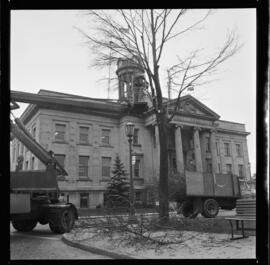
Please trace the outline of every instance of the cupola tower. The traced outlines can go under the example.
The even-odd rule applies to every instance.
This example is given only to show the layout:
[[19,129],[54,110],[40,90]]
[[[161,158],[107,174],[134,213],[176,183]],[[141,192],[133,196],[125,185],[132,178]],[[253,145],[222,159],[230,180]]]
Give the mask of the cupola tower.
[[136,57],[130,58],[132,59],[127,58],[123,59],[123,58],[118,59],[117,65],[117,69],[116,73],[118,77],[119,97],[119,102],[126,102],[132,104],[142,102],[144,101],[144,97],[145,91],[147,85],[144,74],[144,70],[139,61]]

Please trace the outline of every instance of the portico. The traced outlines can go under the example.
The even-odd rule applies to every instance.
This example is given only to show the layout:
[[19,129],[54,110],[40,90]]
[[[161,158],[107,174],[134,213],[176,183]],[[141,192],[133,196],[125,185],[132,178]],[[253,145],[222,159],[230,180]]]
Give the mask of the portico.
[[216,130],[212,129],[201,127],[195,125],[191,126],[184,125],[179,123],[180,124],[174,124],[175,140],[175,147],[176,161],[177,171],[180,173],[184,173],[185,170],[198,172],[204,173],[203,164],[202,145],[204,144],[201,139],[202,139],[202,134],[206,133],[210,133],[210,149],[212,168],[212,173],[218,173],[218,167],[216,147]]

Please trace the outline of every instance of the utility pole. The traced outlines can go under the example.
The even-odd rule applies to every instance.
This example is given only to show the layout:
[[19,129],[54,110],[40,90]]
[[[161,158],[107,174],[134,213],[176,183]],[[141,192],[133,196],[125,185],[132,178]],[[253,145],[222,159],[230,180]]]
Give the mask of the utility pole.
[[167,114],[169,114],[168,111],[169,113],[168,108],[169,110],[169,105],[171,98],[171,83],[172,79],[170,75],[170,71],[168,68],[167,72],[168,76],[168,80],[167,84],[168,88],[168,94],[167,109]]
[[110,84],[111,74],[110,76],[111,72],[111,46],[113,43],[114,42],[110,41],[110,45],[109,60],[109,70],[108,85],[108,100],[110,97]]

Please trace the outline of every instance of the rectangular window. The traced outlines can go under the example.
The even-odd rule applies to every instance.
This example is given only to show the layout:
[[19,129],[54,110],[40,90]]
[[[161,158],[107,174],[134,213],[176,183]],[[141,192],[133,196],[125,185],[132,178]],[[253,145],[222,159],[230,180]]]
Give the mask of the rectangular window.
[[229,143],[224,143],[225,155],[226,156],[230,156],[230,147]]
[[25,146],[23,144],[21,150],[21,155],[24,155]]
[[110,177],[111,165],[111,157],[102,157],[102,177]]
[[176,172],[177,170],[177,165],[176,158],[173,158],[172,161],[172,166],[173,172]]
[[102,129],[101,144],[104,145],[110,145],[110,130],[108,129]]
[[16,153],[16,148],[14,144],[13,148],[12,157],[12,161],[14,162],[15,161]]
[[211,163],[207,163],[207,173],[212,173],[212,164]]
[[88,144],[89,142],[89,128],[87,127],[80,126],[79,129],[79,142],[84,144]]
[[140,173],[141,169],[140,171],[141,167],[141,162],[139,158],[136,158],[134,166],[134,177],[140,177],[141,174]]
[[28,170],[28,167],[29,163],[30,162],[26,161],[25,166],[25,170]]
[[221,173],[222,173],[221,170],[221,165],[222,164],[218,163],[218,172]]
[[60,164],[64,169],[65,166],[65,155],[61,154],[55,154],[54,156],[55,158]]
[[89,193],[80,193],[80,208],[88,208],[89,206]]
[[123,85],[124,93],[124,98],[127,98],[128,94],[127,89],[127,84],[125,81]]
[[140,191],[135,191],[135,202],[142,202],[142,192]]
[[189,149],[194,149],[194,140],[192,138],[189,142]]
[[157,136],[156,133],[155,129],[153,129],[153,145],[155,149],[156,147],[156,143],[157,145],[156,141],[157,142],[156,139]]
[[239,177],[244,177],[244,169],[243,165],[238,165]]
[[231,174],[232,172],[232,165],[230,164],[226,164],[226,170],[227,174]]
[[36,127],[33,127],[32,130],[32,135],[35,140],[36,138]]
[[88,168],[89,156],[79,156],[79,178],[88,178]]
[[16,153],[17,153],[16,158],[17,159],[19,155],[20,145],[19,141],[17,144],[17,148]]
[[135,128],[134,130],[133,143],[134,145],[138,145],[139,143],[139,129]]
[[31,170],[34,170],[35,157],[32,157],[31,162]]
[[59,141],[61,142],[65,141],[66,125],[62,124],[55,124],[55,141]]
[[242,155],[241,144],[236,144],[236,152],[238,157],[241,157]]
[[210,152],[210,137],[206,137],[206,152]]
[[216,142],[216,149],[217,155],[220,155],[219,144],[220,143]]

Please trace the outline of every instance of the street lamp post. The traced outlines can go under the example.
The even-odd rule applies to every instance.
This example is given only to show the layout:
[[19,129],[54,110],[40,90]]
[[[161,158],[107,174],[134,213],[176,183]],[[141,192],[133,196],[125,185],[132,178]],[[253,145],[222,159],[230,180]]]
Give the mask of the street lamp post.
[[129,223],[133,223],[137,221],[136,216],[135,218],[134,200],[134,187],[133,180],[132,161],[132,147],[131,147],[133,135],[134,135],[134,124],[130,122],[129,121],[126,125],[126,136],[128,137],[129,147],[130,173],[130,201],[129,216],[128,221]]

